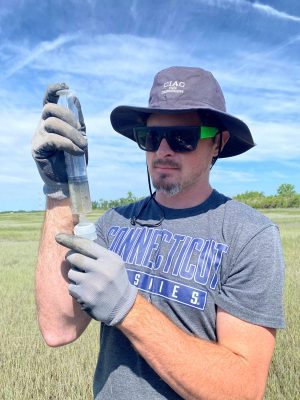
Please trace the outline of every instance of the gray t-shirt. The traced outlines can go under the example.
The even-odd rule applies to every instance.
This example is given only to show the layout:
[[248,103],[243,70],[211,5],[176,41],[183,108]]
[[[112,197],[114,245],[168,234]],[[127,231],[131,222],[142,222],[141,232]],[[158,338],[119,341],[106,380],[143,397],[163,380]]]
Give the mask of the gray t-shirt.
[[[163,312],[182,329],[201,338],[216,341],[216,313],[218,307],[243,320],[251,323],[274,328],[284,327],[282,296],[284,265],[278,228],[266,217],[249,207],[226,197],[214,190],[208,199],[198,206],[186,209],[172,209],[160,206],[148,198],[140,202],[110,210],[101,217],[97,224],[98,243],[119,254],[124,260],[130,280],[148,300]],[[126,337],[116,328],[103,325],[101,331],[100,352],[94,379],[94,395],[96,399],[112,400],[155,399],[177,399],[181,398],[157,375],[134,349]],[[137,216],[141,223],[151,225],[164,217],[160,226],[148,226],[132,225],[130,219]]]

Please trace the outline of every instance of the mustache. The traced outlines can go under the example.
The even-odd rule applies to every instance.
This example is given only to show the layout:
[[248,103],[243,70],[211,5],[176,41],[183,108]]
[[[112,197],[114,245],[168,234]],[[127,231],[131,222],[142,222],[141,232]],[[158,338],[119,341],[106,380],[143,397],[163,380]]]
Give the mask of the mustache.
[[180,164],[179,163],[175,161],[170,159],[171,160],[165,159],[157,159],[153,161],[152,164],[153,167],[167,167],[176,168],[180,168]]

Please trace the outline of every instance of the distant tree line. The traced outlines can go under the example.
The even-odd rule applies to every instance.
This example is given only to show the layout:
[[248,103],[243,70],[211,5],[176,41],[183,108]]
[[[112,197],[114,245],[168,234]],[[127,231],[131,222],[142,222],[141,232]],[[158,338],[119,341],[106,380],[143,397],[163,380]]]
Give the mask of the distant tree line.
[[126,197],[122,197],[118,199],[112,200],[107,200],[101,199],[98,201],[92,201],[92,208],[95,209],[101,209],[106,210],[112,208],[129,204],[142,199],[144,197],[138,197],[134,196],[132,192],[129,191]]
[[[296,193],[294,185],[285,183],[286,184],[282,184],[278,187],[276,195],[266,195],[262,192],[254,191],[246,191],[245,193],[234,196],[233,198],[250,206],[254,208],[264,209],[265,208],[295,208],[300,207],[300,194]],[[101,199],[98,201],[93,201],[92,204],[93,209],[98,209],[107,210],[107,209],[125,205],[142,199],[144,197],[138,197],[134,196],[132,192],[128,191],[127,196],[114,200],[107,200]]]
[[254,208],[264,209],[265,208],[295,208],[300,207],[300,194],[296,193],[294,184],[282,184],[278,187],[276,195],[272,195],[266,196],[263,192],[249,191],[238,195],[233,198],[248,205]]

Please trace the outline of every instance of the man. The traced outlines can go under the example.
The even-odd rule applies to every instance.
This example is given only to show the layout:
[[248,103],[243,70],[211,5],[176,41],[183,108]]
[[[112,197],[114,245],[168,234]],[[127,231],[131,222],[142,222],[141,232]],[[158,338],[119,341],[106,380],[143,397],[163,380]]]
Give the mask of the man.
[[[148,108],[121,106],[112,111],[111,122],[116,131],[133,140],[146,152],[147,166],[155,191],[147,198],[142,201],[106,212],[97,223],[97,243],[70,235],[73,225],[61,150],[78,154],[86,150],[86,142],[82,134],[84,124],[81,112],[81,131],[77,130],[71,116],[55,104],[57,100],[56,92],[62,85],[51,86],[47,93],[41,122],[33,140],[33,154],[46,185],[47,207],[36,275],[36,295],[40,328],[47,343],[52,347],[70,343],[80,336],[92,318],[102,322],[100,353],[94,379],[94,397],[101,399],[262,399],[264,392],[270,363],[275,343],[275,330],[284,326],[282,310],[283,262],[278,229],[271,221],[252,209],[213,190],[209,182],[209,170],[217,158],[234,156],[249,150],[254,144],[249,128],[239,119],[227,113],[221,88],[211,73],[199,68],[171,67],[155,75]],[[66,255],[67,248],[73,251]]]

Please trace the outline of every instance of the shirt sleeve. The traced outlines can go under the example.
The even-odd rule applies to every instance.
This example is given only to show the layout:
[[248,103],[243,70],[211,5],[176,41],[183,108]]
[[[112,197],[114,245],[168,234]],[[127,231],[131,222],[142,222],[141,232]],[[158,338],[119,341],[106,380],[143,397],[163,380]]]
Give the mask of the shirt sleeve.
[[265,226],[243,245],[240,248],[240,250],[236,257],[231,259],[231,266],[228,268],[229,272],[226,276],[221,276],[221,283],[216,300],[216,304],[225,311],[241,319],[254,324],[274,328],[284,328],[283,303],[282,299],[284,278],[284,263],[279,232],[277,226],[273,225]]

